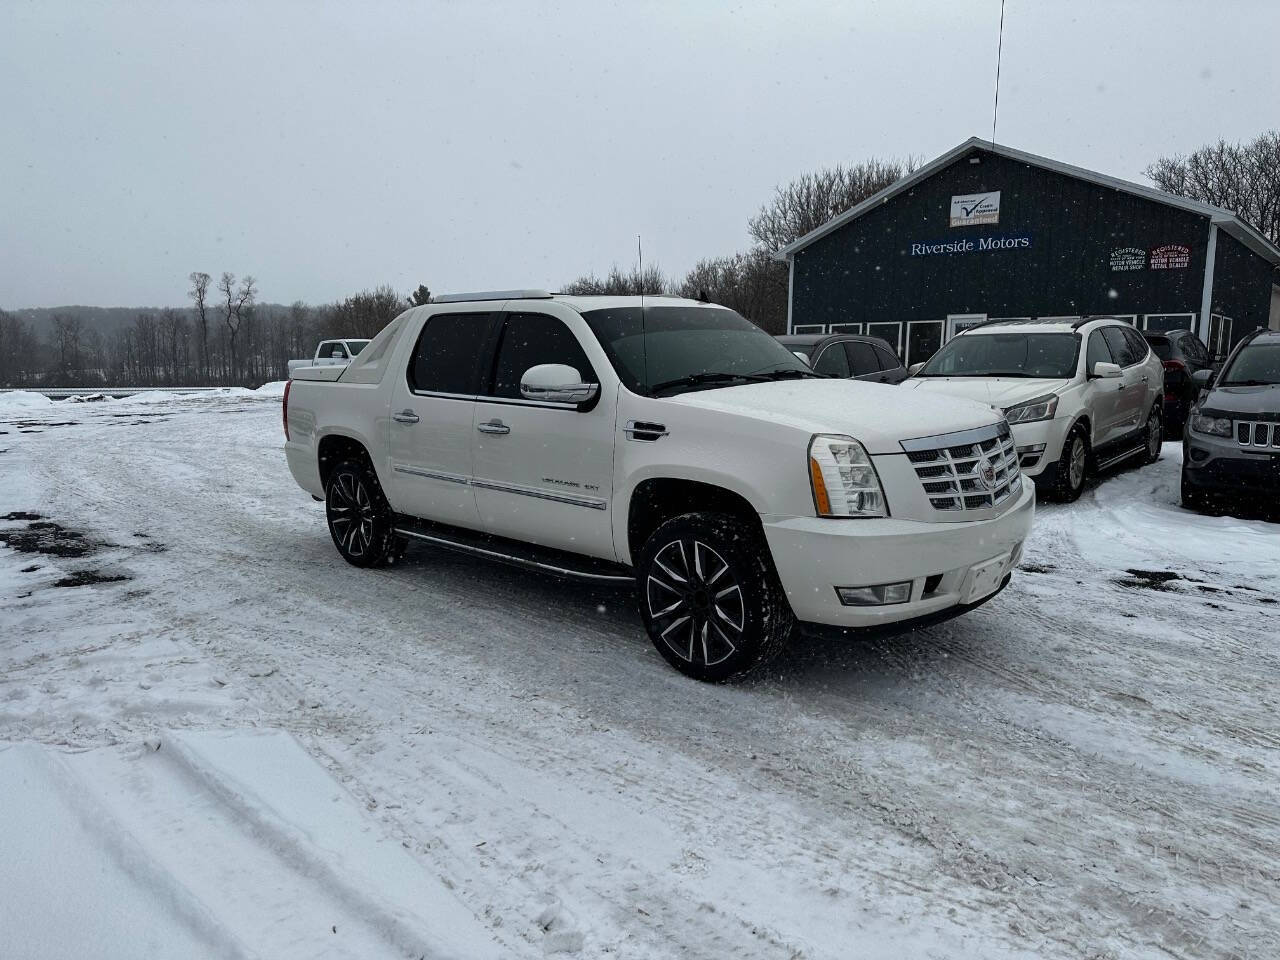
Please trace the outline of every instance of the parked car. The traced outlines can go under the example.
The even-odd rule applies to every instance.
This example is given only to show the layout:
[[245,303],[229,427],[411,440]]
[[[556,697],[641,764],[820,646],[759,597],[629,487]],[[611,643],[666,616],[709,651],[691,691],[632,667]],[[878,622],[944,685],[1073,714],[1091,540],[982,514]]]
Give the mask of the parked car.
[[308,360],[290,360],[287,365],[289,376],[292,377],[298,368],[306,366],[341,366],[347,364],[353,357],[357,356],[370,341],[366,339],[337,339],[320,341],[314,357]]
[[668,297],[571,297],[531,291],[440,298],[394,319],[348,367],[303,367],[285,389],[284,412],[287,465],[302,488],[324,501],[331,538],[342,557],[360,568],[386,564],[409,539],[596,583],[634,584],[644,625],[659,653],[680,672],[717,682],[744,673],[777,653],[796,629],[839,632],[923,624],[961,614],[1000,592],[1017,564],[1034,514],[1034,485],[1022,481],[1008,424],[987,405],[818,376],[785,347],[733,311],[712,304]]
[[1195,382],[1204,390],[1191,410],[1184,441],[1184,459],[1181,477],[1181,501],[1188,508],[1203,508],[1211,498],[1223,496],[1263,500],[1274,505],[1280,490],[1280,332],[1261,330],[1244,338],[1227,358],[1219,375],[1203,369],[1194,375]]
[[780,336],[776,339],[811,366],[815,372],[830,376],[896,384],[907,378],[907,372],[886,340],[875,337],[845,334],[827,335],[796,335]]
[[1073,320],[993,321],[970,328],[947,343],[902,386],[979,400],[1005,412],[1016,440],[1021,467],[1048,496],[1064,501],[1073,501],[1081,494],[1087,474],[1135,457],[1153,463],[1159,456],[1163,435],[1163,365],[1136,328],[1112,318],[1085,318]]
[[1181,440],[1188,414],[1200,389],[1193,379],[1195,373],[1212,368],[1212,361],[1207,349],[1196,334],[1189,330],[1175,330],[1166,332],[1142,334],[1163,364],[1165,381],[1164,414],[1166,437]]

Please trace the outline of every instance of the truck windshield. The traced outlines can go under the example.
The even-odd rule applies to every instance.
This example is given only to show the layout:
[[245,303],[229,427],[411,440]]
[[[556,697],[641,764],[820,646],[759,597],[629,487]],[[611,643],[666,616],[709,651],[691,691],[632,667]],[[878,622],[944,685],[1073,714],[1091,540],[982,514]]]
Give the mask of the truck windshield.
[[1014,333],[969,334],[955,337],[932,357],[915,376],[956,377],[1068,378],[1075,375],[1079,338],[1071,333]]
[[1252,344],[1243,348],[1229,367],[1223,373],[1219,381],[1218,386],[1247,386],[1280,384],[1280,342]]
[[634,392],[645,393],[729,386],[752,380],[814,375],[806,364],[764,331],[728,308],[662,306],[645,306],[642,326],[641,307],[627,307],[584,311],[582,315],[601,344],[620,379]]

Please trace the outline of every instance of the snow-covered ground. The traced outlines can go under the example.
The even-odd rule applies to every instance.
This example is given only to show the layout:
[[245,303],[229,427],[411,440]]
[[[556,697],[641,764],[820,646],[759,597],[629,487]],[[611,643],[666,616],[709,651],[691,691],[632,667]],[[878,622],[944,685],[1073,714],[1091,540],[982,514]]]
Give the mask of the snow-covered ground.
[[1189,515],[1175,505],[1179,447],[1167,444],[1159,464],[1110,476],[1071,506],[1042,505],[1023,568],[1001,597],[967,617],[906,636],[855,643],[803,641],[759,679],[734,687],[703,687],[670,671],[649,644],[625,590],[585,588],[420,548],[397,568],[365,573],[342,564],[327,536],[321,508],[294,486],[282,459],[278,390],[76,403],[0,397],[0,861],[0,955],[17,958],[590,956],[743,958],[1277,957],[1280,945],[1280,524]]

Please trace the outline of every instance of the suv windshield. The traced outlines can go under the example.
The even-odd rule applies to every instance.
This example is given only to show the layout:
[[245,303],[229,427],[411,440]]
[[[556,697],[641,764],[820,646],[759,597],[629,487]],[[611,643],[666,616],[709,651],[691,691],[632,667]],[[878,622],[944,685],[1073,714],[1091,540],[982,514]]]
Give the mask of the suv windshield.
[[645,306],[642,323],[640,306],[584,311],[582,315],[600,342],[620,379],[634,392],[651,393],[656,387],[664,392],[734,385],[743,381],[799,376],[815,376],[807,365],[774,338],[733,311],[721,308]]
[[1010,332],[968,334],[956,337],[931,358],[915,376],[968,377],[1066,378],[1075,375],[1080,338],[1072,333],[1032,333]]
[[1271,342],[1250,344],[1242,349],[1228,368],[1224,371],[1217,385],[1224,386],[1270,385],[1280,384],[1280,342]]

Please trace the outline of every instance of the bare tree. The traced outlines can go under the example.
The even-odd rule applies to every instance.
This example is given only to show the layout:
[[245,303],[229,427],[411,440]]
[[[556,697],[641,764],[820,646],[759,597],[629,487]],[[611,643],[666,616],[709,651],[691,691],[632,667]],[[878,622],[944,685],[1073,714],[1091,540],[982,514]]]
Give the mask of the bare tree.
[[778,250],[912,172],[919,166],[919,160],[909,156],[905,160],[872,158],[867,161],[847,166],[839,165],[804,174],[786,185],[777,187],[773,199],[762,207],[748,222],[749,233],[753,240],[770,251]]
[[70,378],[82,368],[81,355],[81,340],[83,325],[80,317],[55,314],[52,318],[53,327],[52,334],[54,344],[58,357],[59,370],[64,378]]
[[372,337],[404,310],[403,301],[392,287],[384,285],[351,296],[334,305],[327,319],[326,336],[337,337]]
[[1250,142],[1230,144],[1224,141],[1202,147],[1188,156],[1161,157],[1146,169],[1145,175],[1161,190],[1229,209],[1254,226],[1272,241],[1280,243],[1280,131],[1268,131]]
[[193,272],[188,276],[193,288],[188,292],[188,296],[194,300],[197,325],[200,364],[203,377],[208,380],[210,373],[208,342],[207,292],[211,278],[208,273]]
[[774,261],[768,251],[758,247],[748,252],[700,261],[674,289],[680,296],[711,301],[732,309],[770,333],[779,334],[786,332],[787,270],[784,264]]
[[636,267],[625,273],[615,264],[605,278],[599,278],[592,274],[585,275],[574,280],[562,288],[563,294],[580,296],[591,295],[655,295],[667,292],[669,284],[661,269],[657,265],[646,267],[642,272]]

